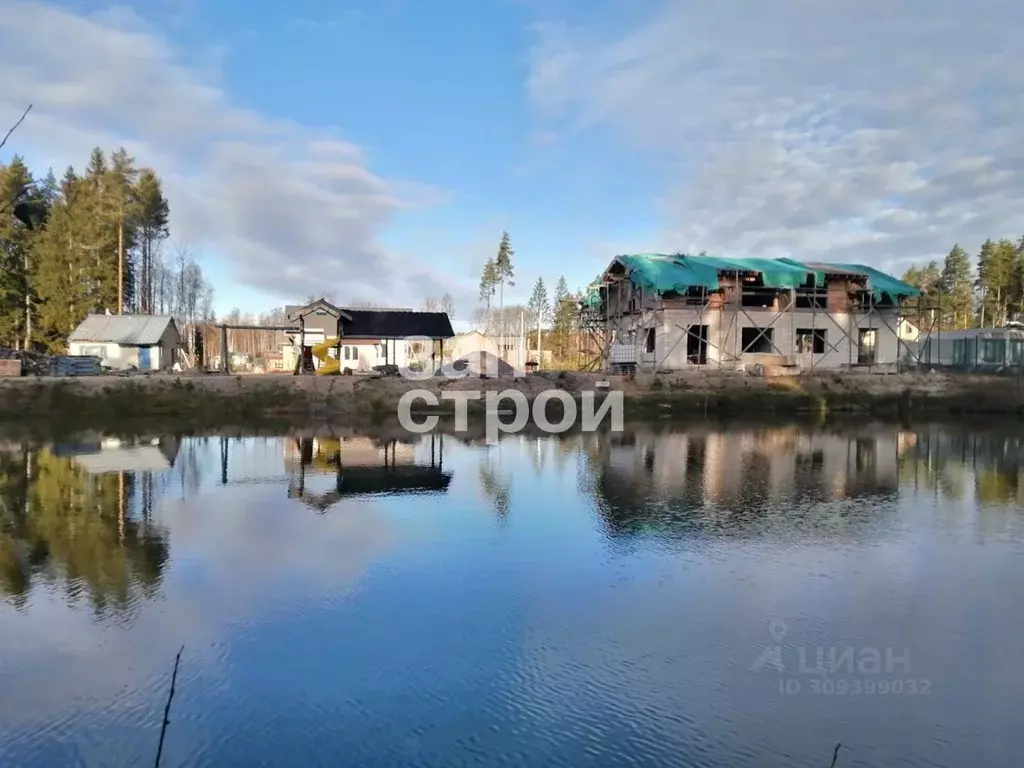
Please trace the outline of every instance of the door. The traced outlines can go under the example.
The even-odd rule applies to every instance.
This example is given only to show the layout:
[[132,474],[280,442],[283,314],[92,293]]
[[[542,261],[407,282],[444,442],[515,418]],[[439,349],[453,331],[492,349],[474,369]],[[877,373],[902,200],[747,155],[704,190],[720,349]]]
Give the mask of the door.
[[138,366],[140,370],[149,370],[151,367],[151,347],[139,347],[139,364]]
[[860,329],[859,334],[858,363],[864,365],[870,365],[875,363],[876,353],[876,333],[875,329]]
[[708,325],[690,325],[687,330],[686,352],[687,356],[687,363],[694,365],[707,365],[708,329]]

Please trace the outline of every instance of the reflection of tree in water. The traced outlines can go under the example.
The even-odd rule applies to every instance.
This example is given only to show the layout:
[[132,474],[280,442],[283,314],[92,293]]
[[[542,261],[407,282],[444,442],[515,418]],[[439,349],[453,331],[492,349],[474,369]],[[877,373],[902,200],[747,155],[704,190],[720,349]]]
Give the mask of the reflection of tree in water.
[[913,435],[912,443],[900,458],[903,479],[919,489],[938,491],[947,498],[964,499],[972,474],[974,495],[978,501],[1000,505],[1020,505],[1024,500],[1024,485],[1021,481],[1021,471],[1024,466],[1024,438],[1014,434],[925,429]]
[[485,496],[491,504],[499,518],[503,520],[507,518],[510,510],[511,502],[511,492],[508,480],[499,469],[496,469],[489,452],[485,452],[481,457],[479,468],[479,475],[480,487]]
[[0,453],[0,592],[13,596],[16,602],[23,601],[37,580],[62,585],[69,600],[77,599],[84,584],[97,610],[121,610],[132,604],[136,595],[151,596],[158,587],[169,552],[165,533],[149,521],[146,513],[138,520],[128,513],[137,497],[148,514],[146,473],[89,474],[69,458],[55,456],[48,450],[25,449],[12,453]]
[[973,495],[976,508],[975,524],[980,533],[996,534],[1009,528],[1024,529],[1024,517],[1019,513],[1024,501],[1024,483],[1021,478],[1024,461],[1024,438],[1017,434],[998,431],[983,432],[966,429],[956,430],[948,427],[943,429],[926,428],[907,436],[908,446],[901,457],[901,477],[905,486],[919,493],[931,493],[946,499],[961,500]]

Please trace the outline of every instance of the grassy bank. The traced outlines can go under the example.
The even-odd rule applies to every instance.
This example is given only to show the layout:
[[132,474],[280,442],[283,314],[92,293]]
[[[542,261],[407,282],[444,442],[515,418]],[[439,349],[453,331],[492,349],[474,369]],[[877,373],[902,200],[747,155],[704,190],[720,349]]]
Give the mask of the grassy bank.
[[[798,415],[866,414],[889,418],[962,416],[972,414],[1018,415],[1024,413],[1024,381],[1016,377],[925,374],[875,375],[833,373],[781,378],[706,373],[670,376],[605,377],[589,374],[542,374],[520,379],[478,379],[410,381],[399,378],[256,376],[115,376],[68,379],[26,378],[0,380],[0,419],[9,423],[45,420],[77,427],[153,422],[213,427],[221,425],[276,425],[319,420],[356,426],[394,422],[400,397],[410,389],[426,389],[438,396],[450,390],[519,390],[530,400],[547,389],[561,389],[578,398],[584,391],[622,391],[627,419],[706,417],[750,417]],[[470,402],[470,414],[483,416],[484,401]],[[451,411],[454,405],[442,399],[438,411]],[[597,389],[599,381],[609,387]]]

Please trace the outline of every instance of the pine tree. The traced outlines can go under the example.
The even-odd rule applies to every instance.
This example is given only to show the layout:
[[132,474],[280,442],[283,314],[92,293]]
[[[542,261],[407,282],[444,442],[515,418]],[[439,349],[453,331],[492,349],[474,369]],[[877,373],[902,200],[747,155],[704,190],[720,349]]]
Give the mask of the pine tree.
[[40,196],[45,200],[48,206],[55,205],[60,196],[60,186],[51,166],[48,170],[47,174],[38,184]]
[[91,154],[85,175],[74,188],[68,209],[73,223],[71,247],[74,251],[72,260],[76,265],[76,274],[86,283],[88,294],[88,312],[116,311],[118,300],[118,225],[120,213],[120,189],[113,189],[118,177],[111,175],[111,169],[102,150],[96,147]]
[[1008,307],[1013,305],[1015,298],[1012,293],[1018,257],[1017,248],[1010,240],[1002,240],[995,242],[989,239],[982,246],[978,256],[978,274],[977,283],[982,295],[979,316],[979,325],[1000,325],[1006,322],[1008,314]]
[[89,179],[93,185],[99,186],[109,170],[106,155],[100,147],[95,147],[91,152],[89,161],[86,169],[85,178]]
[[62,194],[50,212],[45,230],[41,234],[35,246],[35,270],[33,278],[39,301],[37,338],[54,352],[64,348],[67,337],[86,315],[90,307],[89,286],[81,278],[83,258],[88,258],[88,254],[74,247],[75,231],[69,204]]
[[155,275],[154,265],[160,242],[169,237],[169,205],[163,194],[161,181],[154,171],[148,168],[141,171],[135,191],[138,220],[138,243],[140,255],[138,277],[139,311],[150,314],[154,313]]
[[938,287],[945,305],[944,309],[943,328],[952,329],[966,328],[971,325],[973,313],[973,280],[970,256],[959,245],[955,245],[946,257],[942,271],[938,281]]
[[[135,268],[133,257],[139,220],[136,187],[139,174],[134,165],[134,160],[123,147],[111,154],[110,167],[104,193],[104,204],[108,208],[111,227],[115,230],[117,246],[113,258],[114,277],[118,290],[118,313],[135,306]],[[116,270],[120,263],[121,267],[120,281]]]
[[60,194],[63,200],[70,202],[77,188],[77,184],[79,178],[73,167],[69,165],[66,169],[59,185],[60,190]]
[[[499,291],[499,315],[501,327],[502,338],[505,334],[506,318],[504,313],[503,292],[505,285],[514,286],[514,269],[512,258],[514,254],[508,233],[503,231],[497,254],[494,260],[494,275]],[[503,338],[502,342],[503,352],[505,343]]]
[[45,209],[39,210],[41,201],[33,187],[31,174],[20,156],[14,156],[8,166],[0,169],[0,200],[4,201],[4,208],[0,214],[0,342],[7,346],[22,348],[29,344],[32,328],[31,250],[35,227],[42,225]]
[[552,302],[553,318],[552,334],[559,359],[565,359],[568,343],[568,338],[572,328],[572,321],[574,314],[574,309],[564,276],[560,276],[556,286]]
[[495,275],[499,289],[499,306],[503,309],[503,289],[505,285],[514,286],[514,269],[512,258],[514,254],[508,233],[503,232],[499,245],[497,254],[494,260]]
[[531,313],[531,318],[536,327],[537,337],[537,363],[540,364],[541,360],[541,332],[542,324],[547,321],[550,310],[548,300],[547,290],[544,281],[542,277],[538,277],[533,289],[528,305]]
[[484,320],[485,328],[485,333],[489,332],[491,308],[491,301],[495,293],[499,279],[497,270],[494,259],[489,259],[485,264],[482,271],[479,288],[479,293],[480,299],[485,305],[485,316]]

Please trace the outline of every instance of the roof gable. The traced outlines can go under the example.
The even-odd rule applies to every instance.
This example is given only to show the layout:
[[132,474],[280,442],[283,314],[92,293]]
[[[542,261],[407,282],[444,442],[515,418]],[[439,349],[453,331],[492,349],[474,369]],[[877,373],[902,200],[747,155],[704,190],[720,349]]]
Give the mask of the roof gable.
[[311,314],[321,312],[325,312],[334,318],[341,317],[347,320],[351,319],[350,315],[345,311],[322,298],[320,298],[304,306],[298,307],[289,307],[288,319],[294,321]]

